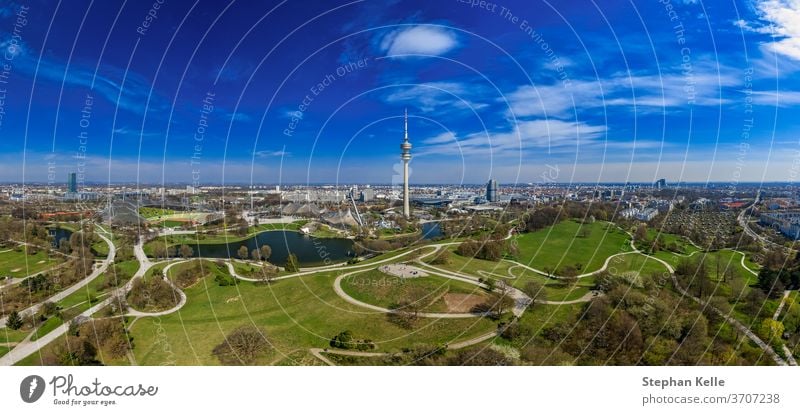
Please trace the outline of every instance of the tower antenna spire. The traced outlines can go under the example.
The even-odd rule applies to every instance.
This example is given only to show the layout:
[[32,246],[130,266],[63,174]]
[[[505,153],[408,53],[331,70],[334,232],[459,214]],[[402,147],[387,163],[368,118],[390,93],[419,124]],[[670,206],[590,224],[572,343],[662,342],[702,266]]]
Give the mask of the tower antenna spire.
[[404,117],[404,140],[407,141],[408,141],[408,122],[407,108],[405,108]]

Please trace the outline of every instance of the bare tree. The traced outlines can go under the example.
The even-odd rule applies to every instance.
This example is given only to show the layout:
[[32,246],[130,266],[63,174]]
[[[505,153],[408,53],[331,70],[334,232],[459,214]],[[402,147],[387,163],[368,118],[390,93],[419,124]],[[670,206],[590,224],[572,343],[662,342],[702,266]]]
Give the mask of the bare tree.
[[192,247],[184,244],[183,246],[182,244],[179,251],[182,258],[187,259],[193,256],[194,252]]
[[227,335],[224,341],[215,347],[212,352],[224,365],[250,365],[256,362],[258,358],[262,356],[269,346],[266,336],[259,330],[252,326],[241,326]]

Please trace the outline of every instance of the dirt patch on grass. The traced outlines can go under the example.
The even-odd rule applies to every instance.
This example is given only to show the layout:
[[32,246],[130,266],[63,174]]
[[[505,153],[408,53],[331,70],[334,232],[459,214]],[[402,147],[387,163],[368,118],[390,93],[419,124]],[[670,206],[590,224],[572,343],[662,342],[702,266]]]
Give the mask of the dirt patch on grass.
[[443,298],[447,307],[448,312],[459,313],[468,313],[476,306],[484,302],[485,300],[485,296],[474,294],[446,293]]

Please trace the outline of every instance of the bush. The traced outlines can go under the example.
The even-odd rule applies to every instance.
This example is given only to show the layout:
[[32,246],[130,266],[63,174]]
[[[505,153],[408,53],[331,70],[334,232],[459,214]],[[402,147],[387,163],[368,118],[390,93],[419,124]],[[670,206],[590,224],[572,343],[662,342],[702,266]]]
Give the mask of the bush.
[[450,256],[451,254],[449,250],[445,249],[444,249],[434,257],[430,262],[431,264],[436,265],[446,265],[450,263]]
[[166,310],[175,306],[179,303],[179,296],[165,280],[158,276],[153,276],[146,281],[141,278],[135,280],[129,293],[127,299],[128,303],[136,309],[141,311],[152,310]]
[[6,324],[8,328],[13,330],[17,330],[21,328],[23,324],[23,320],[19,314],[15,309],[8,316]]

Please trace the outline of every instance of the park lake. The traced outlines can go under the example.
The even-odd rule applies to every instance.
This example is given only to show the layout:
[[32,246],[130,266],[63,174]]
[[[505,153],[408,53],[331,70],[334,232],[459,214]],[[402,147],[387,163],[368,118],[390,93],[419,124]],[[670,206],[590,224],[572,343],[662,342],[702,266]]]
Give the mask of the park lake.
[[345,261],[354,256],[353,244],[351,240],[343,238],[317,238],[292,231],[265,231],[245,240],[236,242],[212,244],[201,244],[193,246],[194,256],[209,258],[238,258],[237,253],[241,246],[246,246],[249,252],[264,245],[269,245],[273,251],[268,261],[275,264],[284,264],[290,252],[295,254],[302,265],[321,265],[328,263]]

